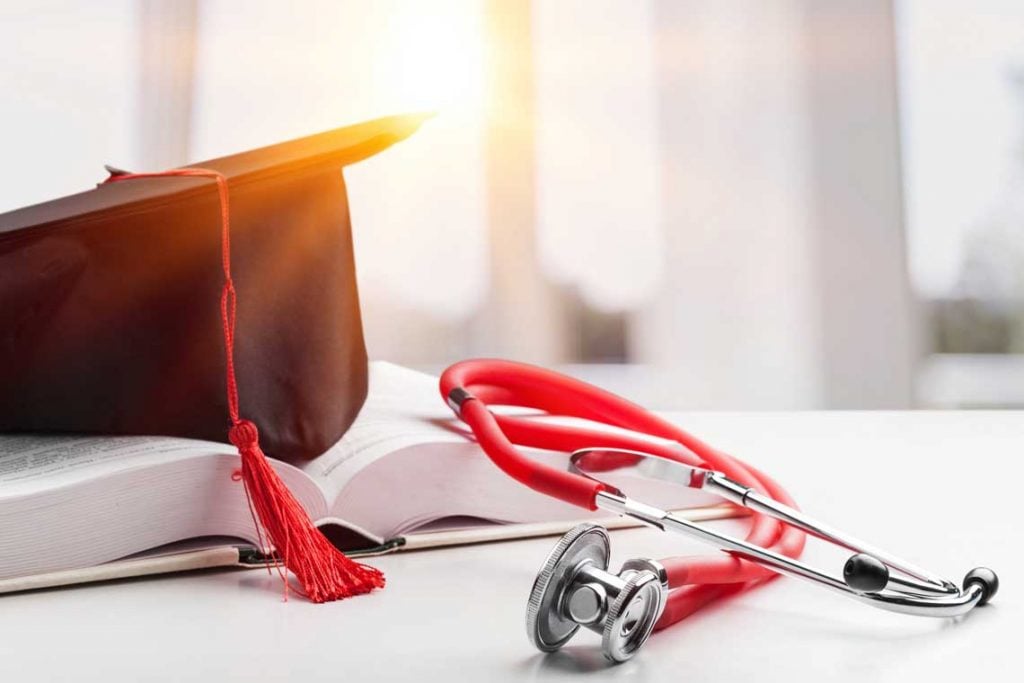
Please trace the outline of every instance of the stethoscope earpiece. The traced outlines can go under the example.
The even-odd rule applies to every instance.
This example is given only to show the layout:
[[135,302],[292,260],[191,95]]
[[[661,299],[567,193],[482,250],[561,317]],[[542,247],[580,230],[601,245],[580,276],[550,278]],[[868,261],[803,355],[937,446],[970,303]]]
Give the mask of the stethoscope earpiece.
[[985,605],[994,597],[998,590],[999,584],[998,577],[994,571],[986,567],[976,567],[969,572],[965,577],[963,583],[963,590],[966,592],[971,585],[979,585],[982,591],[982,596],[977,605]]
[[602,636],[602,653],[612,662],[622,662],[631,658],[649,637],[664,608],[668,587],[666,570],[653,560],[641,559],[627,561],[618,575],[609,572],[610,546],[608,533],[602,526],[582,523],[564,535],[549,554],[535,580],[527,605],[527,631],[532,642],[542,651],[551,652],[561,648],[583,625]]
[[890,577],[888,567],[878,559],[866,553],[859,553],[848,558],[843,568],[843,577],[847,586],[855,590],[866,593],[873,593],[882,590],[888,585]]

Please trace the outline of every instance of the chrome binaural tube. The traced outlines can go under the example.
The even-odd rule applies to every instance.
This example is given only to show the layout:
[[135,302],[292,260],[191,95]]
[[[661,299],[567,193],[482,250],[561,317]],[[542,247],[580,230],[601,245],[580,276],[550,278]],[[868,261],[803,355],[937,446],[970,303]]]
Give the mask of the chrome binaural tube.
[[956,585],[928,571],[896,557],[889,553],[812,518],[802,512],[736,483],[718,472],[709,472],[705,478],[702,488],[744,507],[766,514],[805,531],[817,537],[844,548],[871,556],[887,566],[898,570],[912,578],[889,576],[888,581],[927,594],[949,595],[960,593]]
[[[833,576],[798,560],[680,518],[667,511],[633,500],[617,490],[600,492],[594,500],[597,506],[659,529],[694,537],[730,554],[762,565],[779,573],[809,581],[830,590],[889,611],[922,616],[947,617],[959,616],[988,601],[998,589],[998,579],[992,570],[977,567],[965,577],[963,589],[947,580],[820,522],[799,511],[729,479],[723,473],[706,470],[645,453],[608,448],[578,450],[570,459],[570,470],[592,478],[598,472],[628,472],[710,492],[737,504],[778,519],[826,541],[857,553],[847,560],[842,577]],[[626,455],[610,466],[607,458],[588,458],[608,454]]]
[[844,581],[797,560],[728,535],[722,534],[674,515],[669,512],[612,493],[600,492],[595,500],[598,507],[630,518],[658,529],[687,535],[710,544],[721,550],[767,567],[781,574],[809,581],[832,591],[890,611],[921,616],[950,617],[962,615],[980,603],[986,596],[984,586],[979,582],[970,583],[962,591],[940,596],[924,596],[902,591],[889,589],[868,593],[853,589]]

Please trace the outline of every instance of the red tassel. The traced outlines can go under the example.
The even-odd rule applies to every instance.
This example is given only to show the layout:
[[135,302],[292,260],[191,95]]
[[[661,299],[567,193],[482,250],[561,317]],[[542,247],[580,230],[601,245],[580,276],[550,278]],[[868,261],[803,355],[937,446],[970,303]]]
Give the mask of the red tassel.
[[[268,540],[286,568],[296,576],[306,597],[317,604],[370,592],[385,585],[384,576],[377,569],[352,561],[331,544],[317,528],[270,464],[259,446],[257,429],[254,423],[240,418],[238,393],[233,356],[236,316],[236,294],[231,274],[230,223],[228,183],[224,175],[216,171],[198,168],[185,168],[161,172],[135,174],[112,169],[106,183],[157,177],[195,177],[216,180],[220,206],[223,282],[220,304],[224,339],[227,402],[230,421],[229,440],[238,448],[242,463],[242,478],[261,542]],[[283,576],[287,597],[288,585],[287,576]]]
[[240,451],[242,462],[242,477],[251,505],[268,540],[276,550],[286,568],[292,572],[301,584],[305,595],[313,602],[320,603],[366,593],[385,586],[384,576],[379,570],[353,561],[333,546],[312,523],[305,511],[284,484],[259,447],[257,427],[249,420],[242,420],[229,429],[229,439]]

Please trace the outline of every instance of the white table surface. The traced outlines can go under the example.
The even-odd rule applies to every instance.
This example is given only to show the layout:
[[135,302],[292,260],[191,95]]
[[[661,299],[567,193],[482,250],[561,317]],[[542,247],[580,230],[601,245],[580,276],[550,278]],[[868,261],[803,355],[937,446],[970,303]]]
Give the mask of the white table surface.
[[[1024,413],[859,413],[696,414],[672,416],[692,432],[768,471],[785,485],[805,509],[838,526],[959,581],[967,570],[982,563],[998,571],[1003,586],[993,603],[956,622],[888,614],[786,577],[734,598],[653,636],[634,660],[609,668],[598,651],[599,636],[583,631],[559,655],[541,656],[525,639],[524,603],[535,573],[555,539],[546,539],[395,555],[372,561],[389,576],[386,591],[338,603],[314,606],[296,598],[282,603],[279,582],[258,571],[215,571],[0,597],[0,681],[59,680],[290,680],[315,681],[593,679],[728,681],[1024,681],[1021,673],[1022,605],[1022,457],[1024,453]],[[613,567],[629,557],[697,553],[701,546],[650,530],[613,531]],[[842,557],[813,543],[804,557],[838,571]],[[742,529],[741,522],[717,523],[718,527]]]

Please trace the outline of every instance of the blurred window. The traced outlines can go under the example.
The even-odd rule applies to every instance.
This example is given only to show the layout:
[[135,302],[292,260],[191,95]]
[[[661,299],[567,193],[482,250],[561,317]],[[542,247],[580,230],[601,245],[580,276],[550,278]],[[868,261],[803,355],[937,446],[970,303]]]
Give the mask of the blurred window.
[[1024,222],[1024,4],[1014,0],[980,0],[968,3],[951,0],[900,0],[897,21],[900,53],[900,89],[902,144],[910,274],[925,307],[927,345],[932,354],[924,360],[918,389],[920,401],[928,405],[987,406],[1024,404]]

